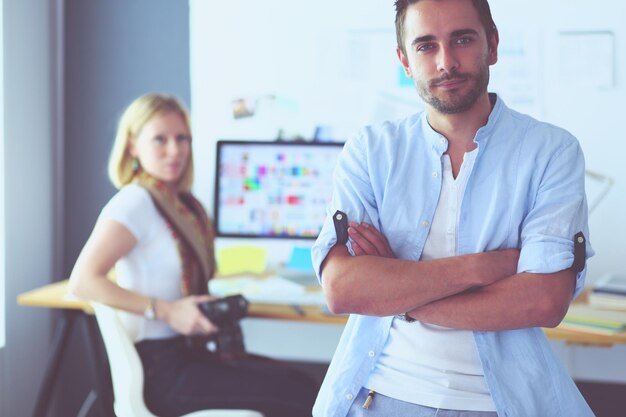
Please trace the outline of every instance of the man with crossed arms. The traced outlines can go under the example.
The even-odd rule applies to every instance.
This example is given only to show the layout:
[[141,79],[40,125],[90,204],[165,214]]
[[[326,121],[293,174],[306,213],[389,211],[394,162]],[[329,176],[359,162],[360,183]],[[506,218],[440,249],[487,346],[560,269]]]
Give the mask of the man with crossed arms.
[[[347,141],[336,167],[333,196],[326,222],[312,250],[313,262],[332,312],[351,314],[314,407],[314,417],[346,416],[585,417],[594,415],[550,347],[540,327],[554,327],[561,321],[573,296],[583,288],[585,271],[574,267],[574,236],[580,231],[587,237],[587,205],[584,190],[584,160],[578,141],[568,132],[508,109],[501,98],[487,92],[490,65],[496,64],[499,37],[486,0],[396,0],[397,55],[425,104],[425,111],[397,121],[366,127]],[[339,209],[351,220],[348,245],[339,244],[331,215]],[[591,247],[581,238],[587,254],[592,255]]]

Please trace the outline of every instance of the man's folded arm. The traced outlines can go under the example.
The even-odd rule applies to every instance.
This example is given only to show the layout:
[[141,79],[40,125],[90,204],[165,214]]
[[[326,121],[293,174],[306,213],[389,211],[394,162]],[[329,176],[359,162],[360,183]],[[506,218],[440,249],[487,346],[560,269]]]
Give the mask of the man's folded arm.
[[575,286],[576,273],[570,269],[548,274],[528,273],[519,273],[490,285],[435,301],[408,312],[409,316],[417,320],[451,328],[484,331],[493,331],[532,327],[554,327],[558,325],[567,311]]
[[378,316],[385,316],[403,313],[448,297],[463,293],[471,289],[485,286],[512,275],[516,272],[519,252],[514,249],[459,256],[418,262],[371,255],[351,256],[346,247],[342,245],[331,249],[321,266],[322,284],[330,310],[336,313],[353,313]]

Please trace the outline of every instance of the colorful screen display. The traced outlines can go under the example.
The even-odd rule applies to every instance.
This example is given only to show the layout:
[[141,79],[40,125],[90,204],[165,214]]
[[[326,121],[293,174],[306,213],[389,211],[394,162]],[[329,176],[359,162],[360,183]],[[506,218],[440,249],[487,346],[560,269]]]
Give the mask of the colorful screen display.
[[274,142],[221,140],[217,142],[216,184],[215,189],[215,227],[218,236],[277,238],[316,238],[325,220],[326,207],[332,197],[332,174],[343,143],[293,142]]

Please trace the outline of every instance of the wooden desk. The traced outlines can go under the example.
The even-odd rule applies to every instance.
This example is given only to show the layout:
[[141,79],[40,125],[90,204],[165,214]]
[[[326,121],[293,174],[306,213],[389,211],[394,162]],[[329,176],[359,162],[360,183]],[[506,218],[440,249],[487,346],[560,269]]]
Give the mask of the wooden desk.
[[18,304],[25,306],[39,307],[56,308],[60,309],[81,310],[89,314],[93,314],[93,310],[88,302],[74,299],[68,296],[68,280],[55,282],[18,295],[17,300]]
[[[549,339],[564,341],[568,344],[575,345],[602,347],[610,347],[614,345],[626,344],[626,330],[611,336],[603,335],[593,334],[564,329],[560,327],[554,328],[544,328],[544,332]],[[588,287],[574,300],[572,304],[587,304],[587,297],[590,290]]]
[[573,331],[568,329],[563,329],[559,327],[554,328],[543,328],[544,332],[549,339],[564,341],[568,344],[575,345],[602,347],[609,347],[620,344],[626,344],[626,331],[623,331],[614,335],[607,336]]
[[[41,417],[45,416],[51,402],[53,392],[67,342],[74,327],[78,325],[86,342],[89,366],[96,382],[97,394],[105,400],[97,401],[96,406],[99,415],[104,416],[110,415],[109,405],[112,401],[112,392],[102,380],[102,375],[107,375],[108,371],[105,366],[99,366],[102,361],[97,355],[105,355],[102,349],[92,307],[88,302],[74,298],[68,294],[68,279],[43,286],[21,294],[17,297],[18,304],[25,306],[61,309],[62,313],[55,329],[49,361],[46,368],[33,415],[35,417]],[[261,304],[251,304],[248,313],[248,317],[328,324],[344,324],[347,319],[345,316],[336,316],[324,313],[319,306],[300,306]]]
[[[25,306],[55,308],[60,309],[79,310],[88,314],[93,314],[93,310],[88,302],[82,300],[78,300],[68,295],[68,280],[63,280],[55,283],[43,286],[21,294],[17,298],[18,304]],[[304,305],[299,307],[300,313],[291,305],[263,304],[252,303],[249,309],[248,316],[256,318],[261,318],[309,322],[333,324],[345,324],[347,317],[328,314],[324,313],[320,307]]]
[[[91,343],[91,350],[102,348],[95,346],[93,331],[96,326],[92,316],[93,311],[89,303],[67,296],[68,281],[64,280],[29,291],[18,296],[18,303],[25,306],[42,307],[61,309],[65,312],[54,336],[52,353],[40,392],[34,416],[39,417],[44,415],[51,396],[54,381],[66,340],[73,323],[78,318],[84,325],[84,333],[88,336],[87,343]],[[249,316],[255,318],[338,325],[345,324],[347,317],[325,314],[318,306],[301,306],[296,310],[293,306],[285,305],[259,304],[254,303],[250,305]],[[608,347],[618,344],[626,344],[626,331],[610,336],[589,334],[558,328],[547,328],[543,331],[549,339],[564,341],[569,344],[600,347]],[[585,294],[574,302],[585,302]],[[99,362],[93,356],[90,361]],[[100,393],[112,395],[105,390]],[[91,319],[90,327],[86,319]]]
[[[347,320],[346,316],[337,316],[326,314],[318,306],[300,306],[304,314],[299,314],[293,307],[288,305],[258,304],[252,303],[248,312],[250,317],[283,320],[336,324],[344,324]],[[89,314],[93,314],[91,307],[87,302],[67,297],[67,290],[68,280],[47,285],[22,294],[18,296],[18,303],[25,306],[42,307],[79,310]],[[590,334],[563,329],[557,328],[543,328],[544,332],[549,339],[564,341],[570,344],[576,344],[592,346],[611,346],[617,344],[626,344],[626,331],[609,336]],[[575,301],[575,303],[586,302],[585,293]]]

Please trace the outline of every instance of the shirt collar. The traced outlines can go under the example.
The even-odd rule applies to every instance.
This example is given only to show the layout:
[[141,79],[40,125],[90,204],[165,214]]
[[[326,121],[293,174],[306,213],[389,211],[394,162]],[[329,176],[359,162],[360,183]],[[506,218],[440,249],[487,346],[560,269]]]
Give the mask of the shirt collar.
[[448,141],[444,136],[433,129],[430,125],[427,118],[427,112],[423,111],[421,115],[421,130],[422,136],[431,149],[440,157],[442,155],[447,151],[448,145]]
[[[486,143],[491,136],[496,127],[505,106],[501,98],[500,98],[494,93],[489,93],[490,99],[495,100],[495,103],[491,112],[488,118],[487,124],[481,127],[477,132],[473,141],[479,144]],[[434,151],[441,156],[447,151],[448,143],[447,139],[442,135],[433,129],[428,122],[427,117],[427,113],[425,110],[421,115],[421,125],[422,135],[427,142]]]
[[492,136],[492,134],[495,130],[505,106],[501,98],[500,98],[494,93],[489,93],[490,100],[495,100],[495,103],[490,114],[488,118],[487,124],[481,127],[477,132],[473,141],[479,144],[482,143],[487,143],[488,139]]

